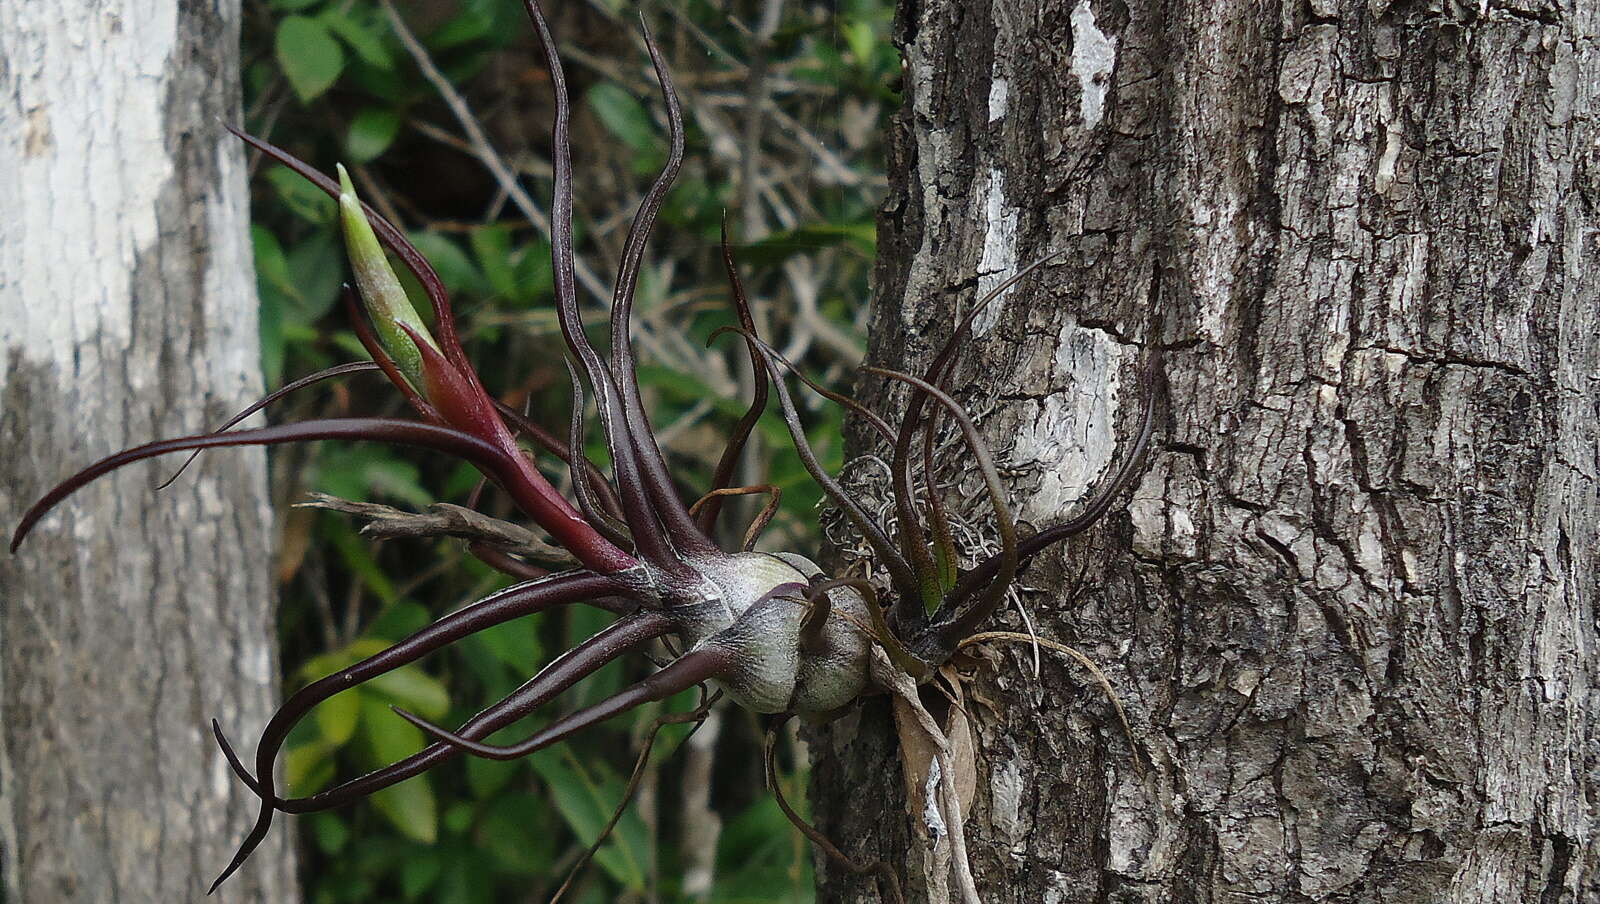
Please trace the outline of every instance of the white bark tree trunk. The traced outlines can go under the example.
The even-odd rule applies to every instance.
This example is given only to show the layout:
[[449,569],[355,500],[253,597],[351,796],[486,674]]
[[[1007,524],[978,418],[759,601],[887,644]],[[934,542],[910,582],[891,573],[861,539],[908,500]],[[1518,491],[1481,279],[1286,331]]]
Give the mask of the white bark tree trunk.
[[[238,2],[24,0],[0,4],[0,457],[0,520],[8,535],[24,507],[74,469],[123,446],[206,429],[260,390],[243,153],[217,122],[238,119]],[[45,521],[16,555],[0,555],[5,604],[0,629],[0,881],[4,900],[20,902],[188,901],[198,899],[244,832],[256,801],[234,781],[209,735],[212,715],[247,737],[265,720],[277,688],[264,456],[258,451],[213,453],[159,496],[151,488],[176,462],[137,466],[94,483]],[[298,898],[282,831],[219,896],[225,901],[289,902]]]
[[[1037,630],[1098,660],[1127,706],[1147,769],[1141,775],[1112,709],[1083,671],[1048,653],[1037,681],[1026,648],[993,647],[966,699],[979,734],[978,794],[966,835],[985,902],[1576,902],[1600,900],[1600,585],[1597,580],[1600,315],[1595,198],[1600,10],[1594,3],[1310,3],[1025,0],[982,4],[905,0],[906,107],[894,136],[872,357],[891,366],[920,369],[977,290],[1058,248],[1067,252],[984,323],[959,387],[1007,469],[1023,517],[1041,527],[1071,516],[1074,499],[1108,473],[1137,429],[1139,347],[1162,345],[1170,390],[1150,467],[1129,506],[1025,575]],[[818,821],[850,854],[901,868],[915,900],[940,900],[944,878],[925,869],[903,799],[891,723],[880,701],[818,734]],[[822,900],[879,901],[873,884],[827,867]]]

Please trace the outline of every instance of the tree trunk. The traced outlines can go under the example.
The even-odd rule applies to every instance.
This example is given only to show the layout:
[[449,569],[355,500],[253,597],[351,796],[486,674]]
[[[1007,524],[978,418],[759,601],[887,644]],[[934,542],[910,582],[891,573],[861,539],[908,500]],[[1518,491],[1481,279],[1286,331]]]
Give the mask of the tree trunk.
[[[997,452],[1024,520],[1041,527],[1064,520],[1125,453],[1138,425],[1140,349],[1159,343],[1169,385],[1149,469],[1122,510],[1027,571],[1025,600],[1040,635],[1075,646],[1104,668],[1132,723],[1132,748],[1104,694],[1079,666],[1046,651],[1037,679],[1026,645],[984,646],[966,697],[979,742],[977,792],[965,837],[984,902],[1574,902],[1599,900],[1600,666],[1596,571],[1600,306],[1594,274],[1599,10],[1593,4],[1215,3],[906,0],[898,28],[908,65],[893,148],[871,356],[890,366],[919,369],[978,291],[1058,248],[1065,252],[982,321],[956,385]],[[851,856],[896,864],[914,901],[943,899],[944,876],[923,866],[918,821],[908,818],[891,718],[879,700],[815,736],[818,822]],[[878,901],[874,884],[825,865],[823,901]],[[867,399],[892,412],[904,398],[872,382]],[[949,454],[946,476],[956,484],[962,456]],[[974,496],[968,520],[989,517]]]
[[[25,1],[0,4],[0,350],[0,518],[8,533],[27,504],[78,467],[126,445],[207,429],[259,390],[258,345],[243,153],[217,122],[238,119],[238,3]],[[198,899],[245,831],[256,802],[233,778],[211,739],[207,720],[215,715],[238,736],[250,737],[264,721],[277,690],[264,458],[260,451],[211,453],[166,492],[151,490],[177,461],[136,466],[95,482],[43,522],[17,554],[0,556],[6,602],[0,636],[0,855],[5,900],[19,902],[189,901]],[[220,896],[224,901],[296,901],[290,856],[280,831]]]

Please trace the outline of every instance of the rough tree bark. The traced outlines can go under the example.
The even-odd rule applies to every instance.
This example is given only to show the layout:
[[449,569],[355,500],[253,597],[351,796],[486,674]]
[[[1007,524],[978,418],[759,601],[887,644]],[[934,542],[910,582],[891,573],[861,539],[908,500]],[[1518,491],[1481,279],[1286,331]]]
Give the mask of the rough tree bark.
[[[238,2],[28,0],[0,6],[0,325],[0,520],[8,536],[23,507],[75,468],[120,447],[212,426],[260,388],[258,346],[243,154],[217,121],[238,119]],[[212,715],[247,737],[263,722],[277,691],[264,458],[259,451],[213,453],[159,497],[151,487],[175,462],[134,467],[97,482],[42,524],[17,555],[0,555],[6,601],[0,628],[0,899],[21,902],[185,901],[197,899],[231,854],[256,804],[231,776],[208,733]],[[219,896],[226,901],[286,902],[298,899],[282,832]]]
[[[1387,3],[1113,0],[905,1],[898,28],[908,65],[891,163],[871,356],[898,367],[922,365],[974,293],[1053,249],[1066,253],[1007,302],[970,350],[961,390],[1007,468],[1024,517],[1040,526],[1063,519],[1124,452],[1137,424],[1136,362],[1145,343],[1163,346],[1170,389],[1149,470],[1122,513],[1032,568],[1027,600],[1040,634],[1074,645],[1101,663],[1130,712],[1143,774],[1107,700],[1082,671],[1048,652],[1036,681],[1027,648],[990,648],[967,699],[980,741],[976,805],[965,830],[985,902],[1571,902],[1600,900],[1596,807],[1600,788],[1600,635],[1596,568],[1600,313],[1595,274],[1600,10],[1593,2]],[[815,736],[818,821],[850,854],[897,864],[920,900],[940,900],[942,879],[925,875],[906,810],[890,722],[880,701]],[[822,900],[877,901],[872,885],[827,866]]]

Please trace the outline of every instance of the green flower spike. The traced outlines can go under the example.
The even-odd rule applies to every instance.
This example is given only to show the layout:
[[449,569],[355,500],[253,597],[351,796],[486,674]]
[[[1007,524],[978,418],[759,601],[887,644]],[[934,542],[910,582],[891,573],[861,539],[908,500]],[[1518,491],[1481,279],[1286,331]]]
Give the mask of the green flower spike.
[[341,192],[339,200],[342,227],[350,260],[359,292],[372,319],[380,342],[404,375],[419,389],[424,386],[422,356],[411,336],[417,336],[437,351],[438,345],[413,306],[392,267],[363,210],[347,171],[342,164],[337,167]]

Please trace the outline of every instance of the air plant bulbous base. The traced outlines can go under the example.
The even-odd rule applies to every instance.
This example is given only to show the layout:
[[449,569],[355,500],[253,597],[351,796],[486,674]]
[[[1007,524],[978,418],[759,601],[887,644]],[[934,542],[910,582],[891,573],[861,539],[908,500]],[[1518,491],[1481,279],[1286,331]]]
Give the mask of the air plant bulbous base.
[[667,611],[683,625],[680,635],[691,650],[714,645],[733,651],[735,667],[717,682],[735,702],[755,712],[813,714],[834,710],[859,696],[866,687],[870,642],[865,629],[870,619],[865,598],[852,587],[837,587],[825,592],[831,617],[826,617],[803,639],[802,632],[815,605],[801,595],[811,581],[822,576],[821,568],[799,554],[747,552],[726,556],[702,567],[702,573],[720,592],[719,601],[697,604],[698,612]]

